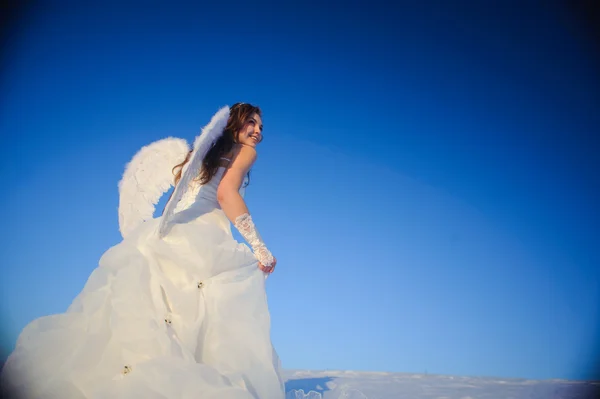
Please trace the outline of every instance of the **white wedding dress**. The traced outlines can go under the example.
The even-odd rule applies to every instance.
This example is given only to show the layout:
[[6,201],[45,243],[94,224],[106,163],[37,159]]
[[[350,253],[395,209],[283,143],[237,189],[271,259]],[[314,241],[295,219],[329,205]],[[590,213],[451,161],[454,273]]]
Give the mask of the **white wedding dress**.
[[265,275],[257,266],[257,260],[247,245],[239,243],[233,238],[230,223],[216,201],[216,190],[225,169],[221,167],[209,184],[192,186],[177,205],[170,232],[161,240],[156,233],[161,217],[146,221],[129,234],[124,240],[104,253],[83,289],[65,313],[40,318],[30,323],[22,332],[2,371],[1,382],[4,394],[28,398],[140,398],[273,399],[286,397],[279,359],[270,340],[270,318],[265,290]]

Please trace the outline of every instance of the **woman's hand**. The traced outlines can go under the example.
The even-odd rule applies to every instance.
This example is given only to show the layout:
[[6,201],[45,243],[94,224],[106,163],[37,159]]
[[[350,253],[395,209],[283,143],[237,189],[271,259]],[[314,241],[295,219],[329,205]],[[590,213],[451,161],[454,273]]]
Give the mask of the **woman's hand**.
[[273,255],[273,262],[271,266],[270,267],[264,266],[260,261],[258,264],[259,268],[264,272],[270,274],[274,271],[277,261],[277,260]]

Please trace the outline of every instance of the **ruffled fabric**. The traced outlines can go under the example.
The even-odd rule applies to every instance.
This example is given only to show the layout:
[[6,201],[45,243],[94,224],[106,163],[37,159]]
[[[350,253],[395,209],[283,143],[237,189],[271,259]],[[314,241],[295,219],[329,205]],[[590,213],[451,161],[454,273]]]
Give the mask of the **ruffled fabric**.
[[167,237],[158,240],[156,232],[161,218],[144,223],[124,241],[106,251],[81,292],[65,313],[40,318],[30,323],[21,334],[3,369],[1,382],[4,393],[30,398],[173,398],[265,399],[283,398],[285,394],[279,359],[270,341],[270,318],[265,290],[265,278],[249,248],[233,239],[228,220],[219,208],[187,216],[182,211]]

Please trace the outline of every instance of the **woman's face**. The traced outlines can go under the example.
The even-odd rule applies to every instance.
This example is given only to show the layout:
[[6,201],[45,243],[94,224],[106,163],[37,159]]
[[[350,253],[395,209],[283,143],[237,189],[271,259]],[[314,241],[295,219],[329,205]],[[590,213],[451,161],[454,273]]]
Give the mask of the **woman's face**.
[[243,126],[239,133],[238,139],[239,143],[250,146],[255,147],[262,139],[262,129],[263,127],[261,117],[256,113],[252,113],[246,122]]

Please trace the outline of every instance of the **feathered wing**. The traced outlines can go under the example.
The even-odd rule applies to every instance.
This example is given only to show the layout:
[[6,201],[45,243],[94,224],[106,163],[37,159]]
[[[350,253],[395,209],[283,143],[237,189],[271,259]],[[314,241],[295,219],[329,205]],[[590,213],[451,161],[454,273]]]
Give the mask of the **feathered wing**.
[[173,184],[172,168],[183,161],[189,152],[189,145],[184,139],[169,137],[152,143],[139,150],[126,167],[124,174],[119,184],[119,227],[123,238],[145,221],[152,218],[155,210],[155,206],[162,196]]
[[168,232],[169,224],[178,203],[188,189],[190,184],[194,178],[198,177],[202,164],[203,159],[212,146],[222,134],[226,126],[229,116],[229,107],[225,106],[220,109],[212,118],[208,125],[203,128],[200,135],[195,139],[194,144],[193,152],[190,160],[183,169],[181,177],[173,192],[173,194],[165,209],[159,228],[159,236],[164,237]]

